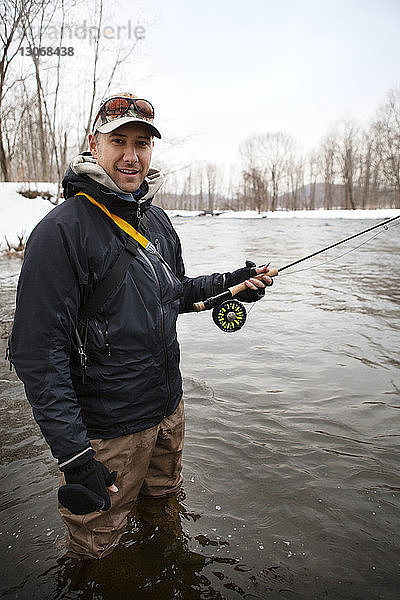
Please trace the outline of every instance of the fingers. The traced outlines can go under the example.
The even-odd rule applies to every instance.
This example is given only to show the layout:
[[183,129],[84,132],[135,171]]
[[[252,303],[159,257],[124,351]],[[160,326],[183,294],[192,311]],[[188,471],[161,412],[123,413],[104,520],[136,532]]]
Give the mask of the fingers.
[[[268,273],[270,269],[268,265],[266,265],[262,267],[258,267],[255,269],[257,275],[264,273]],[[267,275],[264,275],[262,279],[264,282],[264,287],[273,285],[273,279]],[[255,280],[251,277],[249,281],[250,281],[254,283],[254,281],[258,281],[260,280]],[[262,287],[263,286],[256,286],[258,287]],[[257,289],[255,288],[250,288],[253,289]],[[254,284],[257,285],[257,283]]]
[[250,289],[257,290],[257,288],[263,288],[267,286],[271,286],[273,283],[273,279],[265,275],[262,280],[254,279],[256,278],[251,278],[243,283]]
[[117,493],[119,488],[115,485],[115,481],[117,477],[117,471],[114,471],[110,473],[106,480],[106,486],[109,493]]
[[266,265],[262,267],[259,267],[255,268],[255,270],[257,275],[263,273],[268,273],[269,269],[269,267],[270,266]]
[[[267,276],[263,276],[262,280],[266,286],[270,286],[273,285],[273,279],[270,277],[266,275]],[[257,279],[256,281],[258,281]]]

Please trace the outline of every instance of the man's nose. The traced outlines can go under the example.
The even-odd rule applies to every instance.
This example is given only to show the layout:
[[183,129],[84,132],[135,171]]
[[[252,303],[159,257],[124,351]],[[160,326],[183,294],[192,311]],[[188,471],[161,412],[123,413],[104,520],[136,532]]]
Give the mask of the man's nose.
[[124,154],[123,159],[125,162],[134,163],[138,161],[136,150],[134,145],[127,145],[124,150]]

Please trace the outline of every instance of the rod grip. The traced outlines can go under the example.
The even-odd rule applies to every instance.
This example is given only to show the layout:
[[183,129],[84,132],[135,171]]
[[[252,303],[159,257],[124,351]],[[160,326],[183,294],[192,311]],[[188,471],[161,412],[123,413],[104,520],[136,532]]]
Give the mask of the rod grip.
[[[199,312],[212,308],[215,306],[219,305],[226,300],[228,300],[240,292],[248,289],[244,282],[232,287],[217,296],[209,298],[206,300],[197,302],[193,304],[194,311]],[[267,275],[271,277],[274,277],[278,275],[278,270],[275,268],[271,268],[268,272],[257,275],[253,278],[260,280],[262,280],[263,275]]]
[[201,301],[193,304],[193,307],[196,312],[199,312],[205,310],[205,306],[203,301]]
[[[248,289],[245,283],[243,282],[241,283],[236,285],[229,288],[228,288],[231,293],[232,297],[245,290]],[[266,275],[270,277],[274,277],[278,275],[278,270],[275,268],[270,268],[268,272],[253,276],[254,279],[262,280],[263,276],[265,276]]]

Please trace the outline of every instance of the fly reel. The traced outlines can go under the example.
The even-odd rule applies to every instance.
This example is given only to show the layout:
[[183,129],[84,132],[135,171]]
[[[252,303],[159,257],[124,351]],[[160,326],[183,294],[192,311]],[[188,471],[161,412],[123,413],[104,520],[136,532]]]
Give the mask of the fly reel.
[[242,328],[246,321],[247,315],[246,310],[243,304],[237,300],[233,299],[234,300],[228,300],[213,309],[212,315],[214,323],[223,331],[227,333],[235,332]]

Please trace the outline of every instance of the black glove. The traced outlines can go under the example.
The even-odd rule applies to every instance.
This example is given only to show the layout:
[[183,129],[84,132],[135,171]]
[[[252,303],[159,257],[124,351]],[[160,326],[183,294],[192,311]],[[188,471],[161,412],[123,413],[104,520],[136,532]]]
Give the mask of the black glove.
[[[246,260],[246,266],[229,273],[225,273],[225,287],[226,289],[242,282],[256,275],[256,265],[253,261]],[[248,288],[235,296],[239,301],[246,302],[255,302],[261,299],[265,294],[265,288],[258,288],[255,290]]]
[[101,462],[97,461],[93,458],[89,458],[89,460],[82,465],[70,468],[63,468],[64,472],[66,485],[60,487],[58,491],[58,497],[60,504],[69,510],[74,514],[81,515],[100,510],[105,511],[109,509],[111,505],[110,496],[106,487],[113,485],[117,476],[117,471],[110,472]]

